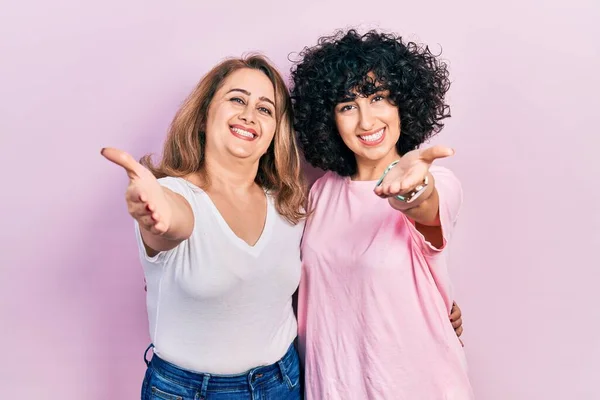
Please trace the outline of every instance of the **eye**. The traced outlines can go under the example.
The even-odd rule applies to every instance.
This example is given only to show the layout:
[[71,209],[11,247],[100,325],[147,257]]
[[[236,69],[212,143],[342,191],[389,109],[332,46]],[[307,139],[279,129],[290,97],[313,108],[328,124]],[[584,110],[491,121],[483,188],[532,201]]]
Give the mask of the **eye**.
[[263,113],[267,115],[271,116],[273,115],[272,111],[268,108],[264,107],[259,107],[258,110]]
[[344,112],[349,111],[355,106],[352,105],[346,105],[342,106],[339,110],[340,112]]
[[244,105],[245,104],[244,100],[238,97],[234,97],[229,100],[232,102],[233,102]]
[[385,99],[385,96],[381,95],[378,95],[374,96],[372,100],[373,102],[377,102]]

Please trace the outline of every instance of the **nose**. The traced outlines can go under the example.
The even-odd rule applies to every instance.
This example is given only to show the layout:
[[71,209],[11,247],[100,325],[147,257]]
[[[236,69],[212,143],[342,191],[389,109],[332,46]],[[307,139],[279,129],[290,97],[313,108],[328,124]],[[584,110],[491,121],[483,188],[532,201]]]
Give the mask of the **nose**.
[[360,107],[359,110],[359,125],[361,129],[362,130],[366,131],[370,131],[374,126],[375,120],[374,116],[370,109],[370,107],[366,106],[368,107]]
[[239,119],[243,121],[247,124],[254,124],[255,122],[254,108],[247,105],[241,112],[238,116]]

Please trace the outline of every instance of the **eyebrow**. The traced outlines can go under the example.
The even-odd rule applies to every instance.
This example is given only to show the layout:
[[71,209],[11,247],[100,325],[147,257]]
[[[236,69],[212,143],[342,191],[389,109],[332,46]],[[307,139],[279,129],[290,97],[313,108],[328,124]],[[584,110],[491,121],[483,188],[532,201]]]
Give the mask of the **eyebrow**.
[[[346,96],[340,99],[337,103],[337,104],[341,104],[355,101],[358,96],[354,94],[355,95],[350,96]],[[385,92],[390,90],[382,86],[378,86],[374,92],[369,95],[370,96],[374,95],[375,94]]]
[[345,97],[341,99],[337,102],[338,104],[350,102],[354,101],[356,98],[356,96],[351,96],[353,97]]
[[[230,93],[236,91],[243,93],[248,96],[251,96],[251,93],[248,91],[244,89],[236,88],[234,88],[230,90],[226,93]],[[263,96],[259,98],[259,100],[267,102],[271,104],[275,107],[275,106],[274,102],[270,99],[266,97]]]

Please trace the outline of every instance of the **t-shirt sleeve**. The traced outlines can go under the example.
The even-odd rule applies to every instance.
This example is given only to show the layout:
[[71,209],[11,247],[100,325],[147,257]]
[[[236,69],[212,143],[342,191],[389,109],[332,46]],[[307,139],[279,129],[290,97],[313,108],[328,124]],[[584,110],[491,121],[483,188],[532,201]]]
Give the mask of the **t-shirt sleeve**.
[[463,202],[463,193],[461,183],[457,178],[449,169],[438,166],[431,166],[430,171],[434,178],[439,198],[439,209],[443,240],[443,244],[441,248],[436,248],[411,224],[411,231],[417,243],[423,250],[426,255],[433,255],[441,252],[445,249],[453,234]]
[[[316,203],[318,200],[318,198],[321,193],[324,182],[331,178],[333,173],[329,172],[323,175],[317,179],[315,181],[311,186],[308,194],[307,205],[307,218],[305,222],[304,228],[305,232],[310,223],[312,223],[315,212]],[[304,238],[303,235],[301,242]]]
[[[154,264],[163,264],[174,254],[178,251],[178,249],[186,242],[183,242],[178,246],[171,250],[160,252],[153,257],[148,256],[141,235],[140,228],[138,222],[134,220],[134,225],[136,240],[138,247],[140,258]],[[191,204],[193,204],[193,195],[194,197],[193,189],[183,178],[166,177],[158,179],[159,184],[182,196]]]

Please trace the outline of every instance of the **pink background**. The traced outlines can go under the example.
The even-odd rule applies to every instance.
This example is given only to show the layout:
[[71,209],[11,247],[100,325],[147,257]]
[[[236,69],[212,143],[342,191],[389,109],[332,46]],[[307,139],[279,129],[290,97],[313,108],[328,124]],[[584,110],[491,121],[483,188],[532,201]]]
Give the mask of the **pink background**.
[[465,313],[465,340],[473,384],[480,400],[600,399],[600,345],[600,263],[595,252],[600,246],[600,169],[597,163],[600,67],[600,4],[596,0],[483,2],[479,1],[347,1],[262,2],[117,0],[24,0],[0,6],[0,126],[3,179],[0,278],[0,397],[7,399],[138,399],[144,368],[141,356],[148,342],[142,274],[135,250],[132,225],[123,200],[126,175],[99,156],[101,146],[125,148],[137,157],[159,150],[168,124],[179,103],[206,70],[224,57],[255,49],[267,53],[287,75],[289,53],[316,42],[317,36],[348,25],[378,26],[443,48],[454,82],[449,96],[454,115],[437,141],[457,148],[457,155],[446,162],[463,181],[466,201],[451,255],[457,298]]

